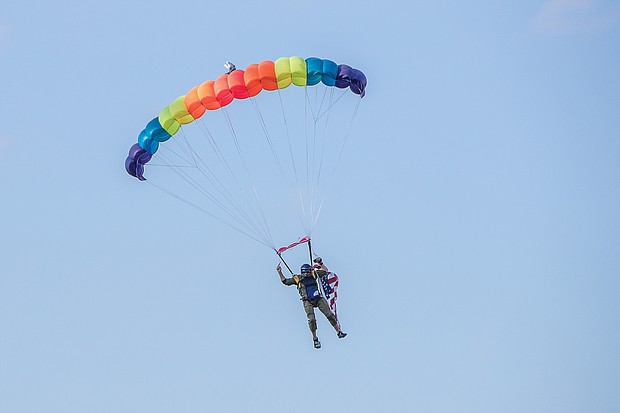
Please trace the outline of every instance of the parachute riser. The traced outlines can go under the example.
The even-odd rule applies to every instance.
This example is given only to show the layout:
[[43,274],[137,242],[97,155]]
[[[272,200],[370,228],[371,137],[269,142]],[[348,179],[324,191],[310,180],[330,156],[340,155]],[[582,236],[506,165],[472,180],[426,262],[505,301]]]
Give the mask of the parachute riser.
[[[314,267],[312,265],[313,260],[312,255],[312,251],[311,240],[308,240],[309,254],[310,261],[309,262],[312,267],[312,272],[314,276]],[[316,279],[316,276],[315,277]]]
[[290,267],[289,266],[283,258],[281,254],[277,252],[278,257],[279,257],[282,262],[286,267],[292,276],[294,274]]
[[313,278],[314,278],[317,285],[320,296],[323,297],[324,295],[321,284],[320,284],[318,275],[316,273],[313,264],[312,266],[313,259],[311,240],[308,240],[309,253],[311,269]]

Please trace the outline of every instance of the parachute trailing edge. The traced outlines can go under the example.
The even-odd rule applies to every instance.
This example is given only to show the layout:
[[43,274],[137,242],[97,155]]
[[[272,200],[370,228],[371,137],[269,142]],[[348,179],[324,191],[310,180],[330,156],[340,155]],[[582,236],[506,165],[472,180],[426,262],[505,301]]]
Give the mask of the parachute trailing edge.
[[179,97],[161,111],[158,116],[151,120],[139,134],[137,143],[131,147],[125,162],[125,169],[132,176],[144,181],[144,167],[159,148],[159,144],[169,139],[178,132],[181,126],[190,123],[199,118],[208,110],[216,110],[225,106],[237,99],[245,99],[258,95],[262,90],[273,91],[286,88],[292,84],[298,86],[312,86],[322,83],[329,87],[348,88],[363,99],[367,82],[364,73],[345,64],[337,65],[334,61],[313,57],[306,59],[296,56],[279,58],[275,62],[267,60],[257,64],[252,64],[244,70],[235,69],[231,63],[231,71],[220,76],[215,80],[208,80],[192,89],[185,95]]

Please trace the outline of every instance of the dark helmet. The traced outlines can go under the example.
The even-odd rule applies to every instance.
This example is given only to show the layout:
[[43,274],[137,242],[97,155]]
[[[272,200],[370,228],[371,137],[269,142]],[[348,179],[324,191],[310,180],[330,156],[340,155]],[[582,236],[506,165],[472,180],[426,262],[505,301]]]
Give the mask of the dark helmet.
[[310,274],[312,270],[312,267],[308,264],[303,264],[301,267],[301,274]]

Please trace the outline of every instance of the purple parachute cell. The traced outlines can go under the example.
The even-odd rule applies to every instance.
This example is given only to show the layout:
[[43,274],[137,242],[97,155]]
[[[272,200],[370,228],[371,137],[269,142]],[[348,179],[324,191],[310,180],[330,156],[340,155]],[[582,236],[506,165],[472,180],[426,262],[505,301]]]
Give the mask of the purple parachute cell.
[[151,160],[153,155],[145,151],[141,154],[135,158],[136,161],[138,165],[143,165],[147,163]]
[[146,153],[146,151],[137,143],[130,148],[129,153],[129,158],[135,159],[144,153]]
[[144,181],[147,179],[143,176],[144,170],[144,166],[140,164],[137,164],[136,167],[136,175],[135,175],[139,180]]
[[350,76],[351,85],[350,86],[351,91],[357,94],[364,98],[365,93],[365,89],[367,84],[367,80],[364,74],[360,70],[354,69],[353,70]]
[[128,174],[137,178],[136,171],[136,169],[137,165],[135,160],[130,157],[127,157],[125,163],[125,167]]
[[336,77],[335,86],[339,88],[344,88],[349,87],[351,82],[350,78],[354,70],[349,66],[343,64],[338,66],[338,73]]
[[148,163],[152,158],[152,154],[144,150],[140,145],[136,143],[130,148],[129,155],[125,162],[125,166],[126,170],[130,175],[135,177],[141,180],[146,180],[143,175],[144,171],[144,164]]

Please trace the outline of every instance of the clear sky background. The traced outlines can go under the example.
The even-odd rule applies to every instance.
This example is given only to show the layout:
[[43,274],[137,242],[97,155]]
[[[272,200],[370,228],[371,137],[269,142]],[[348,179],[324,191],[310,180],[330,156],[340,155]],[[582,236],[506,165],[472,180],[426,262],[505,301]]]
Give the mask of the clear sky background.
[[[0,412],[15,413],[233,412],[252,411],[289,412],[456,412],[551,413],[620,412],[620,3],[611,0],[441,1],[273,2],[108,2],[36,1],[3,3],[0,18]],[[362,69],[370,80],[350,140],[315,232],[315,249],[341,277],[339,309],[347,339],[338,340],[323,317],[318,316],[322,350],[314,350],[296,290],[281,286],[274,269],[278,261],[272,251],[127,175],[122,162],[144,125],[177,96],[222,72],[226,59],[242,67],[264,60],[294,55],[322,57]],[[290,228],[290,242],[302,235],[296,226]]]

